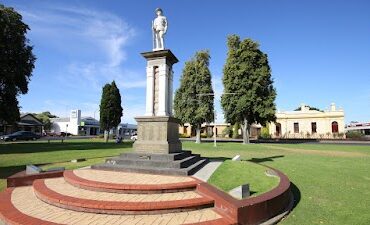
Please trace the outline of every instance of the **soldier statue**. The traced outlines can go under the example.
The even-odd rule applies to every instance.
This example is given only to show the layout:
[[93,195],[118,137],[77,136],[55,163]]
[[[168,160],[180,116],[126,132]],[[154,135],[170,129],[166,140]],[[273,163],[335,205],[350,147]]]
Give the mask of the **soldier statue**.
[[153,39],[153,51],[162,50],[164,50],[165,49],[164,44],[164,35],[166,34],[168,26],[168,24],[167,20],[165,16],[163,16],[163,12],[162,9],[158,8],[155,11],[155,12],[157,16],[152,23]]

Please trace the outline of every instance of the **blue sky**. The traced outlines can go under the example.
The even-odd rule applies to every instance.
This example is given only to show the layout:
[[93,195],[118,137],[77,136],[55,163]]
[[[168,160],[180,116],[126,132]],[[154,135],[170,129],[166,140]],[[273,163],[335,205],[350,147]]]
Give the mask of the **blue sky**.
[[[224,1],[205,0],[169,1],[120,1],[116,0],[106,1],[44,1],[26,0],[22,1],[1,1],[7,6],[12,6],[20,12],[31,29],[28,35],[37,57],[36,67],[29,87],[29,93],[19,98],[23,112],[39,112],[47,110],[60,116],[66,116],[71,109],[81,109],[83,116],[98,116],[97,110],[99,105],[102,85],[115,79],[121,91],[124,111],[123,122],[133,123],[136,116],[145,114],[145,60],[139,53],[152,50],[150,22],[154,17],[154,8],[162,7],[170,23],[166,39],[166,47],[171,49],[180,61],[175,67],[174,88],[178,87],[178,83],[185,61],[189,60],[197,50],[209,49],[211,54],[211,70],[213,78],[213,84],[217,93],[222,93],[222,69],[227,55],[226,40],[228,34],[237,34],[244,38],[249,37],[259,42],[262,50],[268,54],[276,89],[278,94],[276,102],[278,110],[291,110],[303,103],[325,109],[333,102],[345,109],[346,121],[370,121],[370,1],[312,1],[260,0],[248,1],[244,0]],[[223,122],[222,110],[217,102],[218,121]]]

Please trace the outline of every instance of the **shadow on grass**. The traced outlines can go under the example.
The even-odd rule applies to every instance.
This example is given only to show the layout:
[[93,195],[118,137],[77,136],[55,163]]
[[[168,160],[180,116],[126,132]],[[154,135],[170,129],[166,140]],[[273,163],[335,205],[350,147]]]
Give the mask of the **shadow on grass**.
[[105,149],[132,148],[132,142],[125,142],[118,144],[113,142],[107,143],[100,142],[76,141],[70,142],[66,141],[63,143],[59,142],[43,143],[38,142],[18,143],[0,144],[0,154],[9,154],[26,153],[49,152],[57,151],[74,150],[86,150]]
[[215,162],[219,161],[217,162],[223,162],[227,160],[231,160],[231,158],[227,157],[205,157],[207,158],[211,161]]
[[294,202],[292,210],[298,205],[301,199],[301,193],[298,187],[292,182],[291,183],[291,190],[293,194],[294,198]]
[[23,165],[19,165],[21,166],[12,166],[4,167],[0,167],[0,179],[6,179],[10,176],[14,174],[22,171],[25,170],[26,167]]
[[284,155],[275,155],[277,156],[273,156],[261,158],[253,158],[246,160],[242,160],[244,161],[248,161],[256,163],[271,162],[275,160],[273,159],[285,157]]

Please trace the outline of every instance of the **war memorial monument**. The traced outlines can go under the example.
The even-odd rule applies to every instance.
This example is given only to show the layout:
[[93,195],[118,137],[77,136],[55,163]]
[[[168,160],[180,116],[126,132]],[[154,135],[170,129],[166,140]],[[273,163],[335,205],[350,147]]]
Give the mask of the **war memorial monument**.
[[192,174],[207,163],[208,160],[190,152],[182,150],[178,129],[180,121],[173,117],[173,65],[179,61],[171,50],[165,48],[164,37],[168,28],[168,23],[167,19],[163,14],[163,10],[159,8],[155,10],[157,16],[152,23],[153,41],[153,50],[149,52],[140,53],[147,60],[146,73],[146,111],[144,116],[140,116],[135,118],[138,124],[138,138],[134,144],[134,153],[125,153],[118,157],[109,159],[103,164],[92,166],[96,169],[104,169],[120,171],[130,171],[152,173],[180,175],[187,175]]
[[20,172],[20,176],[12,176],[7,179],[7,189],[0,193],[0,224],[43,224],[47,225],[66,224],[123,224],[127,225],[140,224],[204,225],[208,224],[229,225],[237,225],[274,224],[285,216],[290,211],[293,201],[290,182],[287,176],[275,169],[266,167],[266,171],[271,176],[279,177],[279,183],[276,187],[260,195],[241,199],[237,199],[202,180],[190,175],[196,172],[206,164],[208,160],[190,152],[182,150],[178,132],[179,121],[172,116],[173,66],[178,60],[171,50],[165,48],[164,36],[167,32],[168,22],[161,9],[156,9],[157,18],[152,22],[153,40],[153,51],[141,53],[147,61],[146,74],[147,83],[146,92],[146,114],[135,118],[138,124],[138,139],[134,144],[134,152],[124,153],[118,157],[107,159],[105,163],[94,165],[90,168],[29,174],[24,171]]

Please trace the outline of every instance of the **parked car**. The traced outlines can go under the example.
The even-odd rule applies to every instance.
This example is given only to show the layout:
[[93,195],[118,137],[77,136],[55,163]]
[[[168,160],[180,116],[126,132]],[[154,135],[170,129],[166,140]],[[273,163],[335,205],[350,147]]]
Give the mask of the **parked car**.
[[72,136],[72,134],[68,132],[61,132],[57,135],[63,137],[68,136],[66,137],[71,136]]
[[132,135],[130,139],[133,141],[136,141],[137,139],[137,134],[133,134],[135,135]]
[[20,131],[7,135],[5,135],[1,137],[1,140],[8,141],[25,140],[35,140],[41,138],[41,136],[34,133],[35,132],[27,131]]

